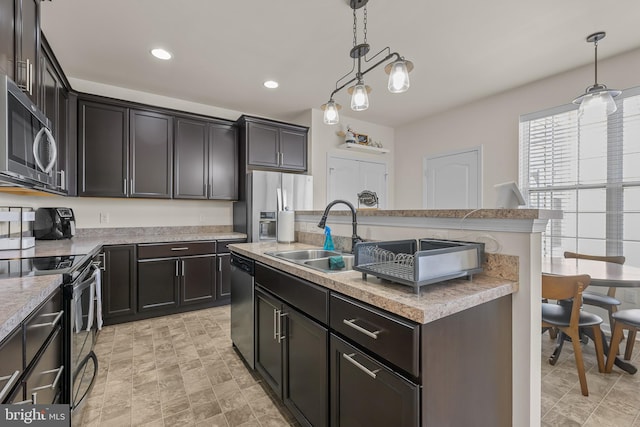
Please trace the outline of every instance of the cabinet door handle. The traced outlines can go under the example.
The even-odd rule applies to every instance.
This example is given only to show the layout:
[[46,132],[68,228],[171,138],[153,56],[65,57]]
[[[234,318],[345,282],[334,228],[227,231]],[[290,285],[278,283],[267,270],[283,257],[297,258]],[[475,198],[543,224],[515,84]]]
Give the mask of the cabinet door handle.
[[126,195],[127,193],[127,179],[123,179],[123,194]]
[[57,313],[52,313],[44,314],[40,317],[51,316],[56,316],[51,322],[38,324],[30,325],[28,327],[29,329],[33,328],[48,327],[54,327],[60,320],[64,312],[64,310],[62,310]]
[[181,260],[181,270],[182,268],[181,276],[185,277],[185,261],[183,260]]
[[218,263],[218,271],[221,272],[222,272],[222,259],[219,255],[217,259]]
[[278,338],[278,321],[280,310],[274,309],[273,322],[274,337],[273,337],[277,342]]
[[64,365],[63,365],[58,368],[41,372],[41,374],[50,374],[56,372],[56,375],[54,380],[51,384],[37,387],[32,390],[38,391],[46,389],[55,389],[61,377],[62,373],[64,369]]
[[371,377],[375,379],[376,379],[377,375],[377,374],[380,370],[381,369],[377,369],[373,371],[370,370],[363,365],[358,362],[354,359],[355,353],[347,354],[343,354],[343,358],[345,359],[362,371]]
[[20,373],[20,370],[16,370],[13,374],[8,376],[0,377],[0,381],[7,381],[7,382],[0,393],[0,402],[4,400],[7,394],[10,390],[18,377]]
[[175,276],[178,277],[179,275],[179,262],[177,259],[175,262]]
[[377,335],[382,331],[379,330],[372,332],[365,329],[361,327],[354,323],[359,319],[354,319],[346,320],[348,319],[343,319],[343,324],[344,324],[366,335],[371,338],[376,339],[377,339]]
[[169,250],[174,251],[184,251],[189,249],[189,247],[173,247]]
[[32,77],[31,75],[32,69],[32,65],[28,57],[26,60],[26,92],[28,92],[31,96],[32,92],[31,81]]
[[286,313],[280,312],[279,316],[278,317],[278,343],[281,343],[286,337],[282,330],[282,318],[288,316],[288,313]]
[[29,403],[36,405],[37,403],[37,392],[33,392],[35,393],[32,393],[32,397],[31,399],[18,402],[13,402],[13,404],[21,405],[22,404],[31,404]]

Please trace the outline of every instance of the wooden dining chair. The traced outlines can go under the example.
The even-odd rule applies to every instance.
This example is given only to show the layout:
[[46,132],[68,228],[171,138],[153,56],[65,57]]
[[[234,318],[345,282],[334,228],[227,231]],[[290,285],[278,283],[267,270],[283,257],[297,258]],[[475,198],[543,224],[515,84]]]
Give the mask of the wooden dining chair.
[[627,338],[627,342],[625,352],[625,359],[630,360],[634,344],[637,330],[640,329],[640,309],[627,309],[625,310],[620,310],[613,314],[613,316],[615,323],[613,330],[609,352],[605,369],[605,372],[610,373],[612,369],[615,358],[618,352],[618,348],[623,336],[623,330],[626,329],[629,331]]
[[[613,330],[613,319],[612,315],[617,311],[617,307],[622,303],[615,297],[617,287],[610,286],[606,295],[588,291],[583,293],[583,303],[588,305],[597,306],[604,309],[608,312],[610,329]],[[566,258],[584,259],[597,261],[608,262],[619,264],[624,264],[627,259],[623,256],[597,256],[565,251],[563,256]]]
[[590,276],[586,275],[570,276],[555,276],[542,274],[542,297],[551,300],[573,300],[570,305],[566,304],[542,303],[542,328],[557,328],[571,338],[582,394],[588,397],[588,392],[580,338],[580,328],[591,328],[596,351],[596,355],[599,371],[603,373],[605,368],[604,361],[602,337],[599,325],[604,321],[599,316],[581,310],[583,290],[590,284]]

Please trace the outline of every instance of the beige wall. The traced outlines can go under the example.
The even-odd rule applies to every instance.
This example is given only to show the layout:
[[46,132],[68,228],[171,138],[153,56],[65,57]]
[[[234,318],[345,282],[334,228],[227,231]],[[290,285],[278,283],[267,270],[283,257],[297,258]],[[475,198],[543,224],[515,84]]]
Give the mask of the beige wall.
[[[395,209],[422,208],[422,163],[425,156],[447,153],[482,145],[483,149],[483,207],[492,208],[495,203],[494,185],[506,181],[518,181],[518,167],[519,115],[525,114],[568,103],[574,98],[584,92],[585,88],[593,83],[593,64],[522,86],[401,127],[396,128],[395,173]],[[612,88],[624,89],[640,85],[640,48],[633,51],[599,62],[599,80]],[[500,68],[496,66],[497,73]]]

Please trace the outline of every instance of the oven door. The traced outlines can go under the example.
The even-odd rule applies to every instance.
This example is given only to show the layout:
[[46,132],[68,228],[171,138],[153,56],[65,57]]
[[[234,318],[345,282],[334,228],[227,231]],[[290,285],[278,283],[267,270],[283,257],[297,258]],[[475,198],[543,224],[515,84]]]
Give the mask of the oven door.
[[72,411],[78,407],[92,388],[97,374],[98,362],[93,349],[95,343],[97,326],[96,315],[96,287],[99,279],[100,269],[92,263],[79,277],[76,281],[71,284],[72,289],[70,301],[70,314],[68,331],[70,331],[69,343],[70,367],[70,406]]

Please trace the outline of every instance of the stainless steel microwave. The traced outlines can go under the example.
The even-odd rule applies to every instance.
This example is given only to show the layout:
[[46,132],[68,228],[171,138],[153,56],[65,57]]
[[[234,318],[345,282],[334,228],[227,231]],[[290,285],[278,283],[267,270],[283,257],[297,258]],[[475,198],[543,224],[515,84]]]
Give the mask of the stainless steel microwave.
[[5,75],[0,74],[0,174],[16,179],[25,184],[48,189],[57,189],[57,173],[56,169],[57,155],[57,147],[56,142],[52,134],[50,121],[46,117],[18,87],[14,82]]

